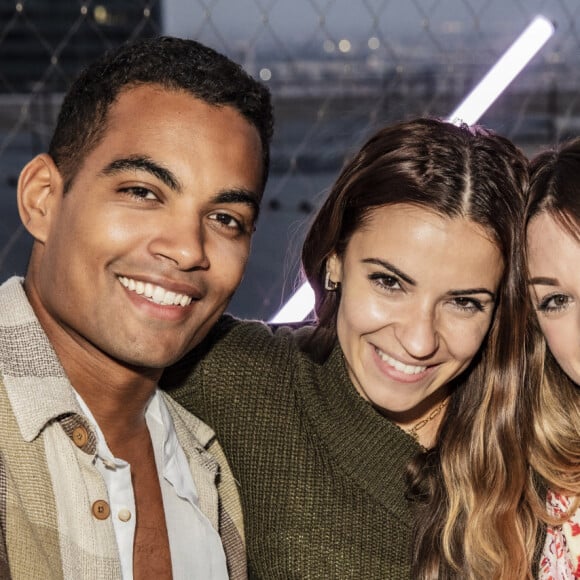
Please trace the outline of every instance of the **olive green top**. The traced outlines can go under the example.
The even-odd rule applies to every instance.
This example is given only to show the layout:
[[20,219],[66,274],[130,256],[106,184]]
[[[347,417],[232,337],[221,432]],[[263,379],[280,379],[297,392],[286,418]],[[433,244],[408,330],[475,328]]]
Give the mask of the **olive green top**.
[[184,383],[170,393],[177,401],[205,421],[216,431],[240,487],[244,516],[251,578],[268,580],[315,579],[397,580],[409,578],[413,517],[412,506],[406,498],[405,466],[420,449],[411,437],[380,414],[358,394],[348,377],[342,352],[337,345],[324,363],[319,364],[299,348],[299,339],[305,332],[282,329],[274,335],[266,325],[255,322],[242,323],[225,316],[202,347],[170,372],[172,384],[184,372]]

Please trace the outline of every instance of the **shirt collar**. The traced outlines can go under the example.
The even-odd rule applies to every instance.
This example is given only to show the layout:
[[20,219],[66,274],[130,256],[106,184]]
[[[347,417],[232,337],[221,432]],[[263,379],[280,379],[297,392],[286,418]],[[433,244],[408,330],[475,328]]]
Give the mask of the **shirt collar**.
[[60,417],[81,412],[72,387],[60,362],[33,310],[24,291],[22,278],[12,277],[0,286],[0,367],[3,382],[22,436],[25,441],[31,441],[36,438],[46,424]]
[[[145,416],[154,448],[156,452],[156,461],[160,464],[157,468],[159,473],[172,485],[177,495],[197,506],[198,496],[189,469],[186,458],[179,443],[174,424],[166,404],[161,395],[159,390],[157,389],[148,403]],[[96,436],[96,455],[108,468],[113,469],[127,466],[127,462],[113,455],[100,428],[90,410],[80,395],[75,391],[79,405],[91,424]]]
[[178,439],[174,424],[166,404],[158,390],[148,405],[146,418],[155,447],[161,450],[160,456],[161,464],[158,468],[160,473],[173,487],[177,495],[197,506],[198,498],[195,486],[191,477],[187,460]]

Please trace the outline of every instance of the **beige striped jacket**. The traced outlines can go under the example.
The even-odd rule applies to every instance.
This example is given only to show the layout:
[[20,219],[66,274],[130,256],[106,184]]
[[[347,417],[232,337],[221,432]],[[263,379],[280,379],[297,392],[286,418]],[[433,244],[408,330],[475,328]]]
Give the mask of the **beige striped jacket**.
[[[104,580],[121,578],[117,547],[111,518],[99,519],[93,515],[94,503],[107,498],[106,486],[93,463],[97,440],[79,407],[70,384],[23,291],[21,278],[12,278],[0,286],[0,578],[15,580]],[[231,579],[247,578],[241,508],[236,484],[213,432],[209,427],[162,393],[173,420],[178,439],[187,457],[199,496],[200,507],[222,537]],[[88,436],[75,443],[74,439],[79,427],[83,427]]]

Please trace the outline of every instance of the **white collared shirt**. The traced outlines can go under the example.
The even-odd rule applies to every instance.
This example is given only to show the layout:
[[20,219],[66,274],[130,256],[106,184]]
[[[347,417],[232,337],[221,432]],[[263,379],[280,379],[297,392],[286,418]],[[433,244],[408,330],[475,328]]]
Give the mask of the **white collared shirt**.
[[[146,419],[152,441],[159,478],[169,539],[173,574],[174,580],[227,580],[228,576],[225,556],[219,535],[199,508],[198,495],[185,454],[178,440],[170,414],[161,396],[157,390],[146,409]],[[114,530],[119,550],[123,580],[133,580],[133,549],[135,533],[135,502],[130,467],[126,461],[114,457],[108,447],[101,431],[88,407],[77,392],[79,404],[94,427],[97,438],[97,451],[94,461],[106,484]]]

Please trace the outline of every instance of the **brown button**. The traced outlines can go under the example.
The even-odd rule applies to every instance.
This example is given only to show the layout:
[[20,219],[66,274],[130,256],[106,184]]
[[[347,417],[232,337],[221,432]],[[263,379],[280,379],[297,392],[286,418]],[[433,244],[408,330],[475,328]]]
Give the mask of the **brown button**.
[[108,518],[110,514],[110,508],[108,503],[104,500],[98,500],[93,503],[92,508],[92,512],[95,518],[100,520],[104,520]]
[[79,426],[74,429],[72,436],[73,441],[77,447],[82,448],[87,442],[88,438],[88,434],[86,428],[82,426]]

